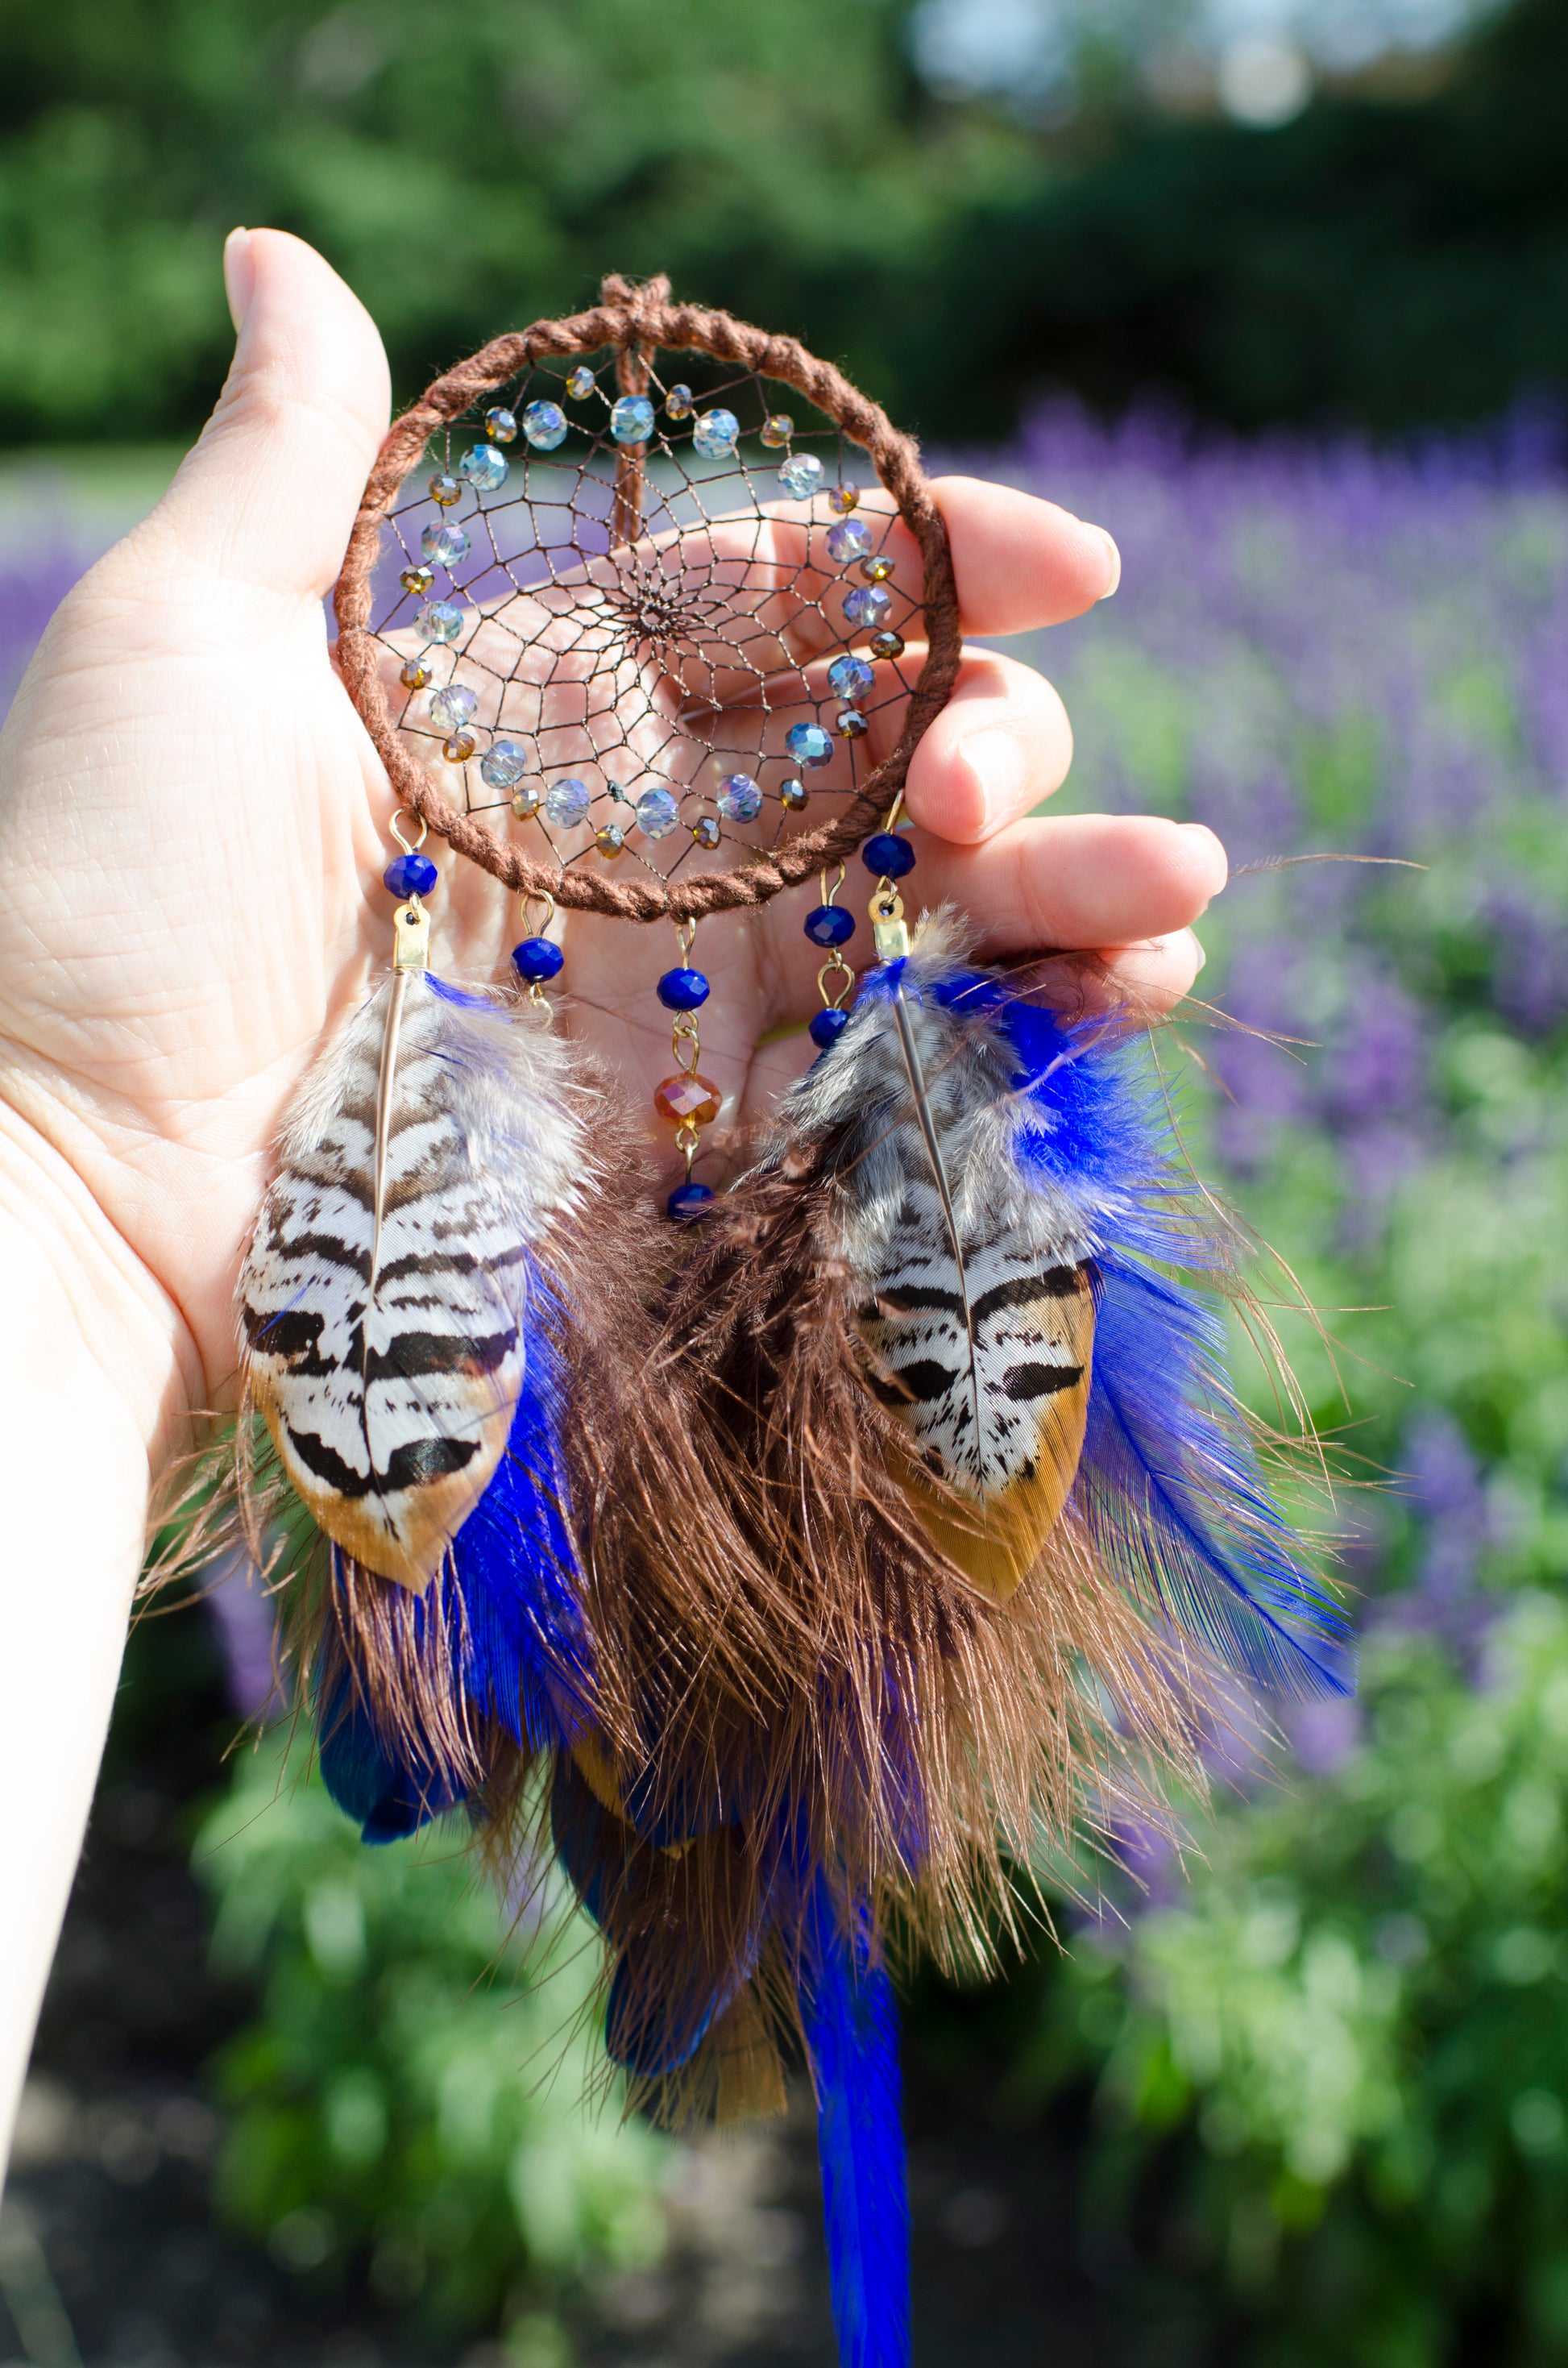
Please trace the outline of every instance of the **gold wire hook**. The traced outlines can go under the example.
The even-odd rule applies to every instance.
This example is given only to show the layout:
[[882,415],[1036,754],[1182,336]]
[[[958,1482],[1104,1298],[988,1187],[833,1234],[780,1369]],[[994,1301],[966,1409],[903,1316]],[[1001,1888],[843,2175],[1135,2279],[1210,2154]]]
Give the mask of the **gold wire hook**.
[[405,854],[414,852],[423,848],[428,834],[428,826],[424,815],[416,815],[420,835],[412,844],[404,835],[402,825],[407,814],[407,809],[400,807],[391,819],[390,832]]
[[822,899],[824,905],[833,905],[839,891],[843,887],[846,874],[846,867],[840,863],[831,887],[829,883],[829,870],[824,868],[821,874]]
[[[524,928],[527,933],[533,936],[545,936],[557,912],[556,900],[551,892],[544,890],[535,890],[525,893],[520,898]],[[536,925],[532,916],[532,908],[537,905],[543,906],[543,918]]]

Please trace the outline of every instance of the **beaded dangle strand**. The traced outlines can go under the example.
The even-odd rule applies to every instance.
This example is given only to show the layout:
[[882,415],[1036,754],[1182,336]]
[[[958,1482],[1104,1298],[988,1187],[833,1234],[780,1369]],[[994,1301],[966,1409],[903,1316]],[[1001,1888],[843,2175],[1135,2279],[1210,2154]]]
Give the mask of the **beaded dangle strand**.
[[677,1074],[665,1079],[654,1091],[654,1107],[660,1117],[676,1127],[675,1145],[685,1158],[686,1178],[666,1199],[666,1211],[673,1221],[686,1224],[701,1219],[715,1200],[711,1187],[695,1179],[691,1171],[700,1148],[700,1130],[718,1117],[722,1100],[718,1088],[699,1074],[699,1031],[696,1014],[710,994],[710,979],[689,962],[697,923],[689,921],[676,926],[679,962],[657,980],[656,993],[661,1005],[673,1015],[672,1047]]

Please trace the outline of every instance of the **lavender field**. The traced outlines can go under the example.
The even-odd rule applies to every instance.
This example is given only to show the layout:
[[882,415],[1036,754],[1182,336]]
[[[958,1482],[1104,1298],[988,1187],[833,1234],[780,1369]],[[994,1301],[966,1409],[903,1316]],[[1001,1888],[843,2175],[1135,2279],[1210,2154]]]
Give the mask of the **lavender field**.
[[[1150,809],[1210,823],[1232,849],[1233,882],[1205,920],[1201,1006],[1166,1034],[1160,1057],[1184,1077],[1193,1146],[1325,1317],[1280,1316],[1290,1351],[1346,1481],[1332,1516],[1364,1638],[1364,1689],[1355,1706],[1281,1713],[1289,1744],[1270,1779],[1222,1784],[1186,1865],[1131,1848],[1095,1919],[1066,1911],[1072,1951],[1005,2020],[1004,2060],[978,2085],[998,2129],[1073,2128],[1076,2276],[1094,2289],[1116,2361],[1167,2368],[1221,2358],[1261,2368],[1568,2361],[1568,490],[1552,423],[1522,416],[1489,438],[1395,456],[1344,446],[1206,443],[1155,415],[1108,430],[1053,410],[985,470],[1109,525],[1125,558],[1118,598],[1030,652],[1063,690],[1080,752],[1062,805]],[[564,2362],[553,2299],[585,2276],[649,2276],[650,2238],[608,2136],[516,2296],[530,2206],[517,2183],[515,2137],[580,2161],[559,2116],[530,2125],[506,2047],[475,2034],[473,1935],[419,1907],[399,1853],[344,1859],[312,1807],[278,1829],[246,1965],[266,2003],[225,2063],[229,2213],[302,2272],[367,2248],[413,2305],[443,2227],[449,2320],[479,2333],[520,2312],[513,2357]],[[0,564],[0,696],[85,552],[66,545]],[[326,1853],[338,1896],[349,1886],[382,2031],[347,2026],[318,1912]],[[392,2044],[414,1980],[427,2001],[462,1998],[463,2064]],[[491,2138],[478,2184],[442,2156],[445,2103],[462,2084]],[[1028,2253],[1047,2241],[1017,2198],[963,2242]],[[954,2362],[1033,2358],[977,2310]],[[653,2303],[627,2361],[680,2357],[678,2332]],[[229,1929],[248,1853],[204,1868]],[[783,2358],[753,2333],[702,2358]]]

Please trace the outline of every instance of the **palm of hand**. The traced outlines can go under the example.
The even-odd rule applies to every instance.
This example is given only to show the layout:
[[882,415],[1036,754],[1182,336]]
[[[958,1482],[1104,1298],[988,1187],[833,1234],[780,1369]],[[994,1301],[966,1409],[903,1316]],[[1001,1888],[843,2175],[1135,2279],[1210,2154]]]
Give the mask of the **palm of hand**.
[[[268,232],[249,241],[255,289],[232,379],[213,421],[158,511],[92,571],[53,620],[3,735],[12,896],[0,956],[5,1123],[47,1180],[64,1171],[85,1189],[119,1244],[178,1312],[211,1394],[233,1368],[232,1288],[281,1110],[331,1019],[357,996],[388,944],[389,900],[365,893],[386,861],[391,801],[379,763],[333,668],[321,611],[385,416],[385,367],[372,326],[324,266],[296,242]],[[1222,881],[1222,860],[1209,836],[1153,824],[1113,825],[1119,877],[1085,891],[1097,855],[1082,825],[1012,822],[1061,780],[1070,743],[1053,695],[1024,668],[979,654],[911,773],[909,807],[926,829],[926,894],[962,894],[996,950],[1051,940],[1111,948],[1184,927]],[[802,1062],[800,1045],[756,1046],[759,1035],[813,1007],[816,953],[800,938],[801,895],[703,924],[702,965],[715,984],[701,1064],[748,1118]],[[975,488],[964,513],[974,554],[967,568],[959,511],[948,507],[968,622],[993,632],[1074,612],[1104,589],[1104,541],[1045,505]],[[674,956],[671,932],[573,916],[566,950],[575,1025],[643,1097],[672,1064],[651,986]],[[517,931],[498,889],[469,867],[447,863],[437,914],[442,968],[491,974]],[[1148,970],[1153,984],[1181,991],[1197,959],[1174,937]],[[998,504],[1026,511],[1011,563],[995,561]],[[1009,778],[985,797],[998,742]]]

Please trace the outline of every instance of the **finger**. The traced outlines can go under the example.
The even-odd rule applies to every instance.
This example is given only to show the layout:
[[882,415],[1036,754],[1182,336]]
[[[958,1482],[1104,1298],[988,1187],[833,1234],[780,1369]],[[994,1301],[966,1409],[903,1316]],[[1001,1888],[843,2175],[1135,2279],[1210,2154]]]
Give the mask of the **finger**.
[[390,378],[380,336],[361,303],[318,254],[288,233],[264,230],[233,233],[224,255],[226,276],[239,332],[233,365],[212,416],[146,526],[148,537],[174,536],[184,561],[206,566],[230,581],[291,597],[322,598],[337,575],[365,480],[390,417]]
[[1198,937],[1189,928],[1142,944],[1104,951],[1100,991],[1085,997],[1088,1004],[1130,1005],[1152,1014],[1167,1010],[1188,996],[1207,957]]
[[989,838],[1061,788],[1071,764],[1074,739],[1065,709],[1052,686],[1032,669],[999,653],[972,651],[966,653],[952,697],[923,737],[912,759],[905,791],[905,808],[915,822],[950,844],[973,845]]
[[1226,884],[1227,866],[1223,846],[1206,826],[1146,816],[1076,815],[1019,821],[979,847],[964,849],[916,836],[920,902],[931,905],[950,897],[972,920],[983,956],[1053,950],[1090,951],[1166,938],[1194,922]]
[[[1104,955],[1119,966],[1125,950],[1174,939],[1196,920],[1226,882],[1226,859],[1221,843],[1201,825],[1177,825],[1162,818],[1087,815],[1022,819],[977,847],[958,847],[918,830],[913,836],[917,869],[901,886],[911,915],[949,900],[973,923],[978,957],[993,960],[1060,951]],[[815,1008],[815,977],[822,955],[801,933],[804,912],[818,896],[810,889],[781,896],[768,908],[770,1025],[799,1017]],[[855,962],[869,935],[862,923],[846,951]],[[846,885],[838,901],[855,909],[860,903]]]

